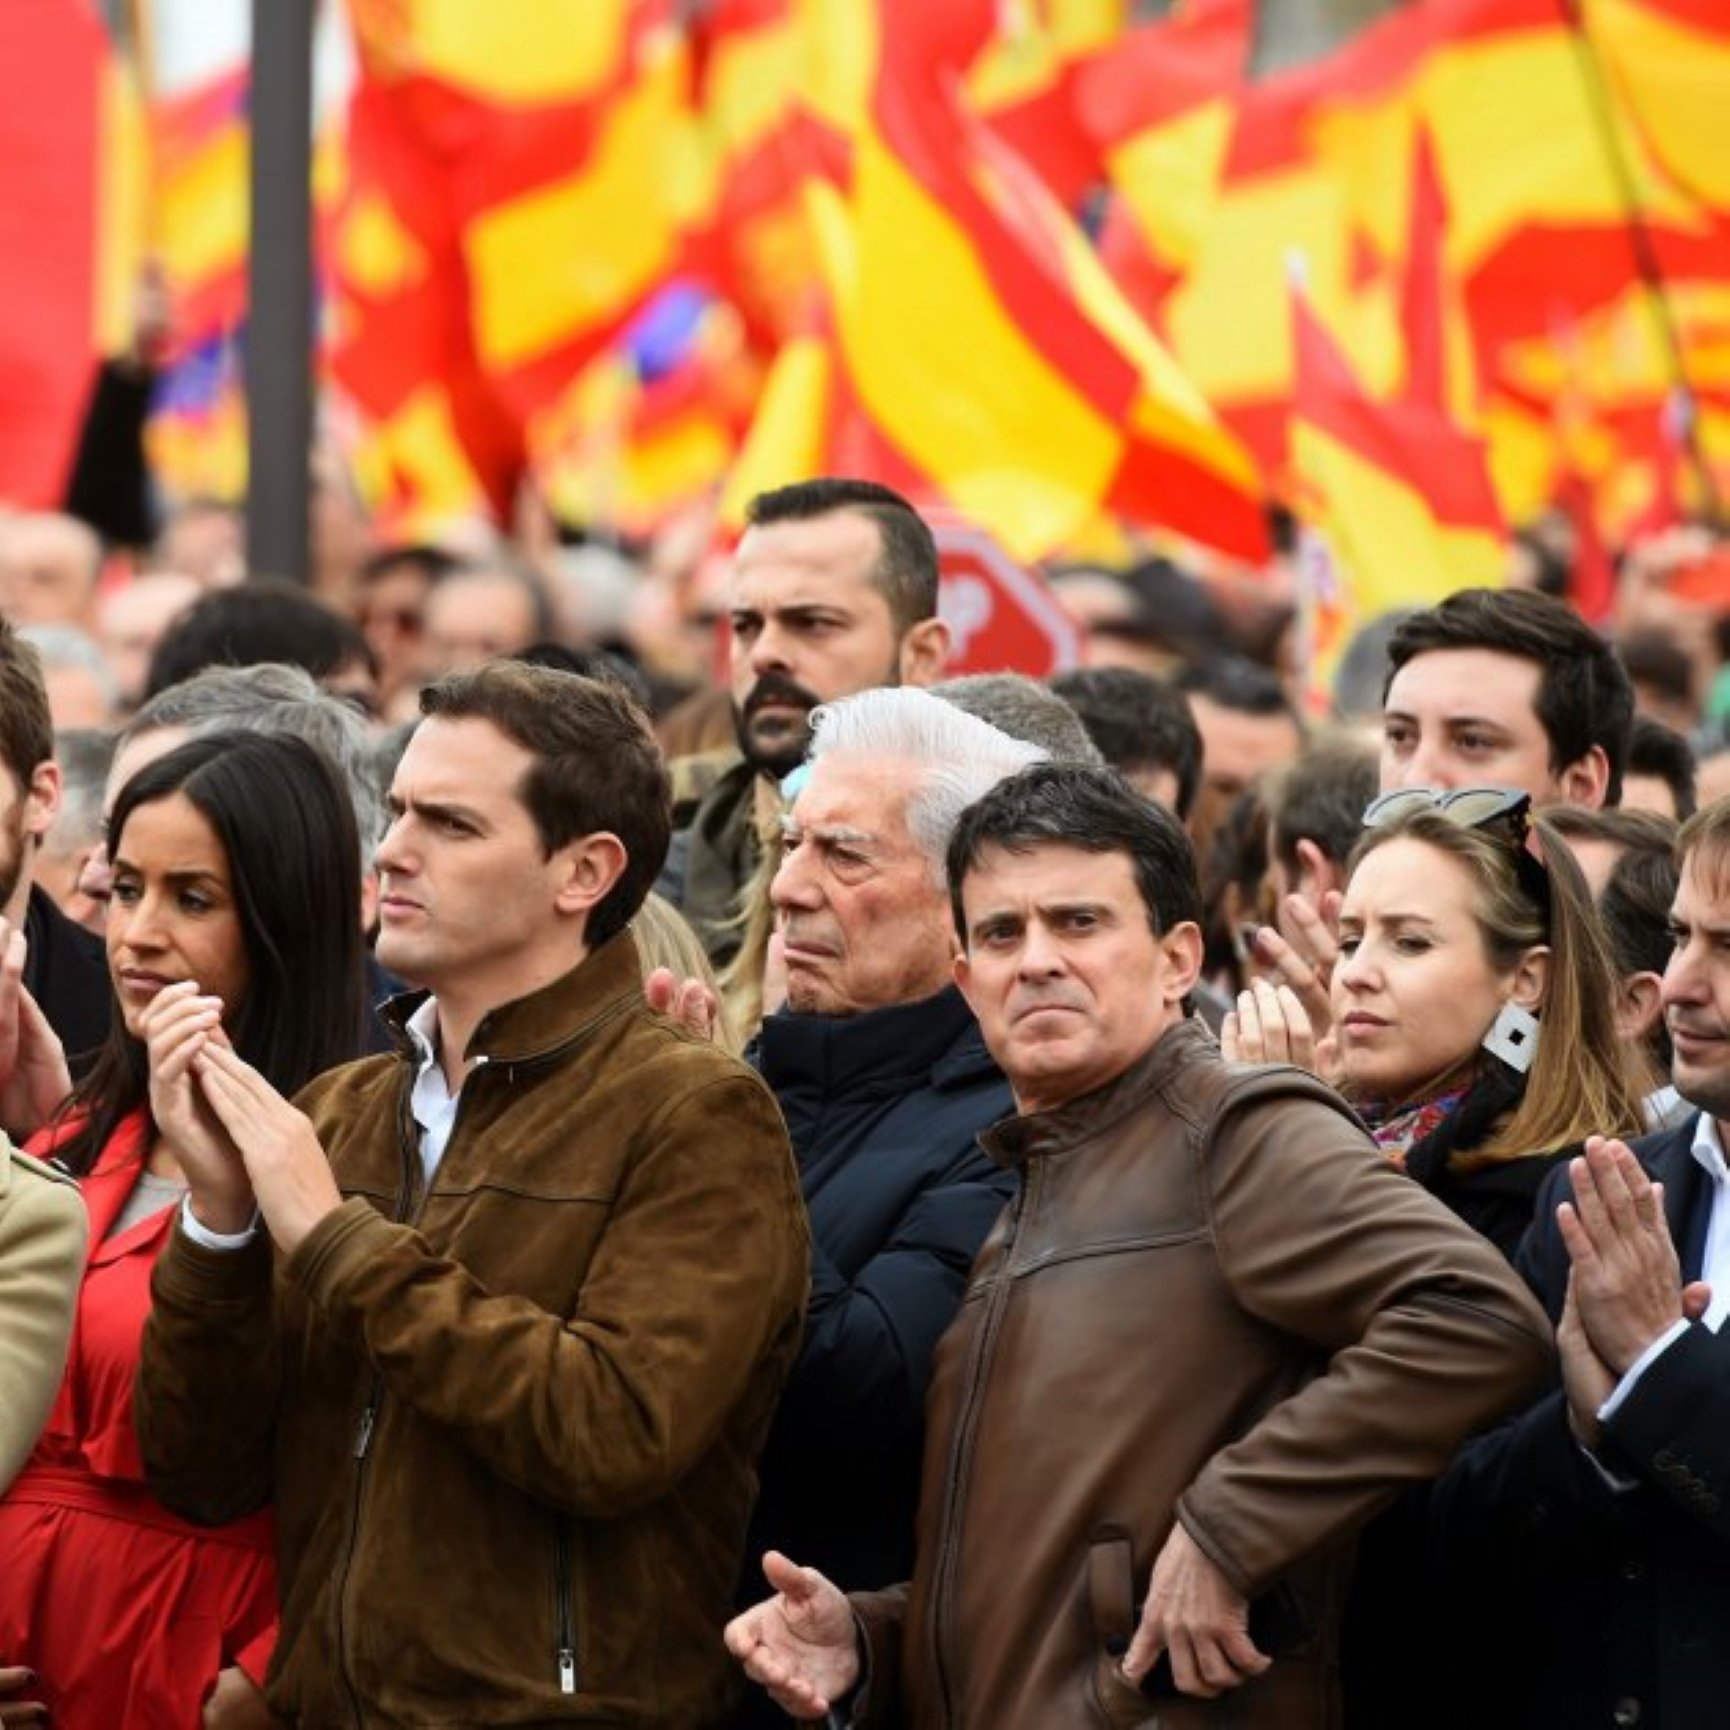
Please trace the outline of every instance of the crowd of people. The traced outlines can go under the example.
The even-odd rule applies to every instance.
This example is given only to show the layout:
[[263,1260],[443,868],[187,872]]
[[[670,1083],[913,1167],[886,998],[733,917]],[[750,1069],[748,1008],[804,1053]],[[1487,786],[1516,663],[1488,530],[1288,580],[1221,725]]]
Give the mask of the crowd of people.
[[[0,1540],[0,1723],[76,1730],[591,1723],[721,1730],[802,1720],[864,1726],[1713,1727],[1723,1722],[1730,1585],[1730,1367],[1719,1344],[1730,1288],[1730,805],[1713,610],[1665,581],[1709,546],[1692,530],[1629,555],[1619,631],[1602,635],[1567,604],[1565,560],[1363,626],[1322,723],[1294,691],[1281,615],[1165,560],[1051,573],[1087,644],[1078,669],[951,678],[934,538],[913,506],[875,483],[825,478],[761,494],[731,555],[635,569],[617,550],[539,540],[377,548],[354,496],[322,479],[312,585],[242,579],[238,517],[210,502],[178,511],[134,570],[70,517],[0,517]],[[728,622],[725,682],[708,678],[717,620]]]

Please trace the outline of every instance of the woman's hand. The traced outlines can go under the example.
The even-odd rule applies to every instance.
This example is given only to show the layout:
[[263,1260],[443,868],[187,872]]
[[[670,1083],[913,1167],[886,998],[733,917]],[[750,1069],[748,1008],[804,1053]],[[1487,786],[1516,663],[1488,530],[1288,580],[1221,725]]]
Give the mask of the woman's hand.
[[194,1081],[193,1063],[210,1045],[225,1049],[229,1043],[221,1025],[221,1004],[217,999],[198,995],[196,983],[183,981],[164,988],[141,1012],[140,1029],[148,1054],[151,1113],[157,1129],[188,1182],[193,1211],[201,1224],[214,1231],[236,1233],[246,1229],[256,1212],[252,1186],[238,1149]]
[[1255,1063],[1288,1063],[1310,1071],[1332,1087],[1338,1085],[1340,1074],[1336,1039],[1330,1034],[1318,1038],[1299,995],[1289,986],[1259,978],[1238,995],[1236,1008],[1225,1015],[1220,1034],[1223,1053],[1228,1060]]
[[28,951],[24,932],[0,918],[0,1124],[19,1140],[41,1128],[66,1099],[72,1087],[63,1047],[22,980]]
[[660,967],[651,971],[644,979],[645,998],[651,1009],[675,1021],[700,1040],[721,1043],[721,1016],[719,1003],[714,992],[702,981],[693,977],[679,978],[670,967]]
[[0,1725],[9,1730],[13,1727],[48,1725],[49,1719],[46,1704],[40,1700],[24,1697],[36,1691],[36,1678],[32,1672],[21,1666],[0,1666]]
[[264,1695],[242,1668],[232,1665],[220,1671],[214,1688],[203,1709],[201,1730],[270,1730],[280,1722],[267,1706]]

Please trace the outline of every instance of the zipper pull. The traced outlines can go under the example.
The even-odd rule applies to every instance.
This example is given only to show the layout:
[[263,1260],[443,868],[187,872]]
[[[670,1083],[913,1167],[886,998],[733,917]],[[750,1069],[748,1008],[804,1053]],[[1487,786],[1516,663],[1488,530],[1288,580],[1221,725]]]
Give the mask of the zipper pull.
[[558,1662],[560,1691],[564,1694],[573,1696],[576,1692],[576,1670],[574,1649],[564,1645],[558,1652]]
[[376,1408],[374,1403],[369,1403],[362,1414],[352,1455],[357,1459],[363,1459],[367,1454],[374,1425]]

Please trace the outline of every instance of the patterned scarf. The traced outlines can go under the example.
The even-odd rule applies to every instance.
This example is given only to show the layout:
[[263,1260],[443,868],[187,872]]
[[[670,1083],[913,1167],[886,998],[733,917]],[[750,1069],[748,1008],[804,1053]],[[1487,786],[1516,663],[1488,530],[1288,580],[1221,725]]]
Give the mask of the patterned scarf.
[[1404,1170],[1409,1150],[1435,1132],[1453,1113],[1471,1088],[1468,1082],[1426,1100],[1391,1106],[1385,1101],[1359,1101],[1357,1108],[1384,1157],[1398,1169]]

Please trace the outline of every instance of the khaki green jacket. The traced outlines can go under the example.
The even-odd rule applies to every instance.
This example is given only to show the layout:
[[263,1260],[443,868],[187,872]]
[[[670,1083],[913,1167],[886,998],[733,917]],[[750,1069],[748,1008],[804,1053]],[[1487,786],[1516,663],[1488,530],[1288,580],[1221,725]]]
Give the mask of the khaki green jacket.
[[0,1492],[9,1484],[31,1451],[51,1407],[61,1379],[87,1247],[85,1212],[73,1180],[18,1151],[0,1132]]
[[177,1236],[159,1264],[138,1394],[140,1437],[153,1489],[184,1516],[214,1524],[276,1498],[284,1620],[266,1692],[273,1709],[305,1727],[601,1724],[702,1727],[726,1721],[731,1669],[721,1643],[767,1423],[797,1346],[807,1281],[808,1238],[790,1153],[773,1099],[751,1071],[645,1009],[633,939],[624,933],[554,985],[483,1020],[452,1136],[428,1190],[407,1101],[415,1066],[406,1057],[370,1059],[324,1076],[301,1096],[347,1199],[284,1261],[263,1242],[224,1256]]

